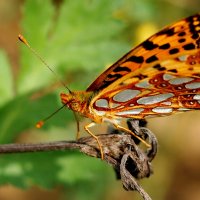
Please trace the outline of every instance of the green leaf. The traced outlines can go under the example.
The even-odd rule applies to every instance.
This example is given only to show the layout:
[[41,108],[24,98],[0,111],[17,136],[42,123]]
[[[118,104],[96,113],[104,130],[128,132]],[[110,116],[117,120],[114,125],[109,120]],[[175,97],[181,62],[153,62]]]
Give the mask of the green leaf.
[[[94,73],[111,63],[128,48],[127,42],[119,39],[119,34],[124,30],[124,23],[115,17],[113,14],[119,7],[120,3],[112,3],[106,0],[98,1],[63,1],[57,9],[51,1],[31,0],[24,1],[22,24],[22,33],[31,45],[52,68],[56,73],[64,78],[69,82],[74,81],[73,86],[75,88],[81,87],[88,81],[91,76],[91,82],[94,78]],[[72,112],[60,112],[45,125],[42,131],[35,131],[34,126],[37,121],[46,117],[58,108],[61,104],[57,93],[45,88],[48,85],[55,82],[55,78],[31,52],[22,44],[20,44],[20,61],[19,76],[17,80],[17,89],[16,96],[6,101],[0,109],[0,143],[9,143],[23,139],[29,136],[30,132],[42,138],[46,134],[45,140],[59,140],[62,136],[66,139],[70,138],[75,131],[71,133],[71,121],[74,120]],[[22,188],[26,188],[37,185],[47,188],[51,188],[60,185],[64,186],[68,189],[69,195],[75,199],[98,199],[95,197],[103,198],[102,194],[106,189],[107,184],[113,179],[113,171],[101,161],[77,153],[69,152],[52,152],[48,153],[35,153],[4,155],[0,157],[0,185],[9,183]],[[34,137],[27,140],[33,142]],[[95,188],[91,191],[94,184]],[[75,191],[77,187],[79,191]]]
[[[66,188],[72,190],[74,186],[82,188],[83,191],[84,189],[88,190],[89,185],[95,184],[95,188],[93,192],[91,190],[90,198],[97,193],[102,193],[102,190],[106,190],[106,185],[113,179],[114,181],[113,170],[108,167],[105,163],[99,160],[85,156],[77,152],[72,153],[61,151],[58,152],[31,153],[19,154],[13,154],[5,155],[0,157],[0,185],[9,183],[21,188],[27,188],[31,187],[35,185],[39,185],[45,188],[52,188],[62,184]],[[80,194],[77,190],[75,194]],[[103,172],[104,176],[101,176]]]
[[[89,71],[99,69],[113,62],[120,55],[128,49],[127,43],[119,40],[119,35],[124,27],[123,23],[111,14],[116,10],[116,4],[110,2],[105,0],[99,1],[96,0],[92,1],[63,1],[59,9],[56,11],[50,1],[39,1],[27,0],[24,6],[23,28],[25,36],[32,45],[47,62],[52,67],[54,71],[61,72],[61,76],[64,76],[72,71],[85,70]],[[50,73],[42,69],[44,68],[43,64],[38,60],[24,47],[22,47],[21,69],[18,81],[18,91],[21,93],[40,87],[48,83],[55,77]]]
[[1,70],[0,77],[0,98],[0,106],[2,106],[8,101],[13,98],[13,79],[11,71],[9,61],[8,63],[8,59],[4,51],[2,50],[0,50],[0,72]]
[[[22,21],[22,27],[23,33],[26,38],[30,43],[38,52],[45,59],[43,52],[44,50],[48,55],[49,49],[46,49],[46,45],[48,42],[48,34],[53,22],[54,8],[51,1],[32,0],[26,0],[24,6],[24,13]],[[41,87],[45,83],[53,76],[49,72],[41,69],[45,69],[42,62],[38,59],[29,51],[27,47],[26,47],[21,44],[21,54],[20,63],[21,67],[18,79],[17,88],[18,92],[21,93],[27,92],[35,88]]]
[[[5,106],[0,109],[0,122],[1,120],[0,129],[0,143],[9,143],[13,141],[19,134],[24,131],[28,131],[32,129],[36,129],[35,126],[36,122],[44,118],[55,110],[54,108],[60,107],[56,96],[52,94],[40,98],[36,100],[32,99],[30,94],[28,95],[24,95],[14,99],[6,104]],[[73,119],[73,116],[71,112],[67,112],[63,110],[63,113],[61,110],[48,124],[48,122],[44,125],[43,130],[49,130],[49,128],[57,126],[58,127],[65,127],[67,123]],[[53,108],[51,112],[49,108]]]

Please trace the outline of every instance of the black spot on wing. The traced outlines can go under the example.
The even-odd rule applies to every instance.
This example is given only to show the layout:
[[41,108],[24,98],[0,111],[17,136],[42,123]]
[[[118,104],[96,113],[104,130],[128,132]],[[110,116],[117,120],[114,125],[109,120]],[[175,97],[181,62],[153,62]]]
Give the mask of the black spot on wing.
[[116,80],[111,80],[113,81],[103,81],[103,83],[99,88],[98,90],[102,90],[114,82]]
[[124,75],[120,74],[108,74],[108,76],[106,76],[110,79],[113,79],[113,77],[116,81],[119,77],[120,78]]
[[179,72],[175,69],[171,69],[167,71],[175,73]]
[[142,43],[142,47],[146,50],[152,50],[158,47],[158,45],[153,43],[152,41],[146,40],[146,41]]
[[170,44],[169,43],[165,43],[167,44],[164,44],[160,46],[159,45],[159,49],[161,49],[165,50],[170,48]]
[[182,38],[177,41],[180,43],[182,43],[186,41],[186,39],[184,38]]
[[114,82],[118,79],[122,77],[124,75],[120,74],[108,74],[107,79],[103,80],[101,85],[98,90],[101,90],[105,88]]
[[162,65],[158,64],[152,67],[156,69],[158,69],[156,70],[162,71],[166,70],[166,68],[161,66]]
[[192,43],[190,43],[183,46],[184,51],[185,50],[190,50],[195,49],[195,45]]
[[162,30],[158,33],[155,35],[164,35],[164,34],[168,36],[173,36],[175,33],[174,26],[172,29],[171,27],[169,28],[169,27]]
[[131,72],[131,69],[127,67],[124,67],[118,66],[112,71],[117,72]]
[[181,37],[186,35],[186,33],[185,32],[182,32],[178,33],[178,37],[179,35]]
[[140,74],[133,77],[140,79],[138,80],[140,80],[144,79],[148,77],[147,75]]
[[158,58],[154,55],[146,59],[146,63],[150,63],[158,60]]
[[143,56],[132,56],[125,61],[128,62],[126,61],[134,62],[140,64],[144,62],[144,60]]
[[177,48],[172,48],[174,49],[170,49],[169,52],[170,55],[175,54],[179,52],[179,49]]
[[199,33],[193,33],[192,38],[195,39],[199,38]]

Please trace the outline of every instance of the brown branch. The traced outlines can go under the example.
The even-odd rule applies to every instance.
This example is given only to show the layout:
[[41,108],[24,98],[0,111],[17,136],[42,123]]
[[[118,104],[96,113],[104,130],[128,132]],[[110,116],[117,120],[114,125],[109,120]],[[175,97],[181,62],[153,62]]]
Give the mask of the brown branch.
[[[0,145],[0,154],[13,153],[38,152],[50,151],[63,150],[78,150],[83,153],[93,157],[100,158],[100,154],[99,151],[98,146],[95,139],[92,137],[83,137],[76,141],[59,141],[55,142],[43,143],[31,144],[33,143],[25,144],[6,144]],[[129,142],[131,140],[132,140],[130,135],[129,134],[125,135],[115,134],[107,134],[103,135],[98,135],[99,141],[101,142],[105,156],[105,161],[106,161],[115,167],[116,167],[120,164],[117,162],[123,155],[123,150]]]
[[[138,146],[137,142],[134,137],[129,134],[110,134],[98,135],[98,138],[102,145],[103,150],[104,154],[104,160],[108,163],[113,166],[118,176],[118,178],[122,180],[123,187],[127,190],[136,190],[140,193],[144,200],[152,200],[149,196],[135,180],[151,176],[152,171],[151,166],[151,162],[155,156],[157,149],[157,141],[154,135],[147,129],[143,127],[138,128],[139,124],[134,122],[133,124],[131,121],[131,127],[128,127],[131,129],[142,138],[148,139],[152,147],[145,151]],[[96,140],[92,137],[85,137],[75,141],[62,141],[46,143],[28,144],[10,144],[0,145],[0,154],[13,153],[38,152],[48,151],[65,150],[78,150],[83,153],[93,157],[99,158],[101,157],[98,146]]]

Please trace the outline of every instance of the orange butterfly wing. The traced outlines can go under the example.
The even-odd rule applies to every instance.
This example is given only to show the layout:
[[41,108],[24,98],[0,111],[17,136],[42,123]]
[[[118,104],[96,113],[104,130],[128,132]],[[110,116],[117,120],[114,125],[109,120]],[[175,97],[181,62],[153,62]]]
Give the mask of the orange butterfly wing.
[[182,20],[166,28],[154,35],[132,50],[123,57],[104,72],[88,87],[87,91],[98,91],[91,100],[90,107],[100,113],[106,113],[106,116],[111,118],[115,116],[131,118],[130,117],[142,119],[147,116],[158,115],[164,115],[173,113],[179,111],[184,111],[192,109],[200,109],[200,23],[200,15],[198,14]]
[[[127,78],[132,75],[139,76],[138,78],[142,78],[144,76],[148,76],[149,74],[145,75],[140,72],[147,68],[152,71],[154,66],[164,60],[169,60],[169,58],[174,58],[178,55],[191,54],[197,51],[200,47],[200,14],[195,15],[187,18],[177,22],[172,25],[165,28],[148,39],[130,51],[105,71],[88,87],[87,91],[92,91],[101,90],[106,88],[113,83],[118,82]],[[166,69],[170,72],[180,74],[181,72],[177,72],[173,69]],[[154,69],[155,73],[164,70],[163,68]]]

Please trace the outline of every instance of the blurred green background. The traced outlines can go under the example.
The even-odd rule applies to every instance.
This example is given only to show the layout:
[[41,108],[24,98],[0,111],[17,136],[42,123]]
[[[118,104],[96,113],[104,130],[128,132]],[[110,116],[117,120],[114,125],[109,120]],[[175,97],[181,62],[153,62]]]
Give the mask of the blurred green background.
[[[17,39],[18,33],[22,33],[50,66],[72,90],[83,90],[108,66],[118,59],[132,47],[159,30],[160,28],[180,19],[199,12],[200,0],[114,0],[45,0],[0,0],[0,140],[1,144],[10,143],[31,142],[33,143],[51,141],[75,139],[76,131],[75,119],[70,111],[64,109],[46,123],[42,129],[38,130],[34,127],[37,121],[47,116],[61,106],[59,92],[66,92],[50,71],[21,43]],[[130,200],[142,198],[135,192],[127,192],[123,189],[120,181],[116,181],[114,172],[106,163],[96,159],[88,157],[80,153],[71,151],[72,152],[57,152],[22,154],[0,155],[0,200],[36,200],[44,199],[53,200],[86,200],[100,199]],[[157,135],[159,142],[159,152],[153,163],[154,173],[151,177],[140,182],[153,199],[166,200],[170,199],[183,200],[200,200],[200,112],[192,112],[172,116],[153,119],[149,120],[148,127]]]

